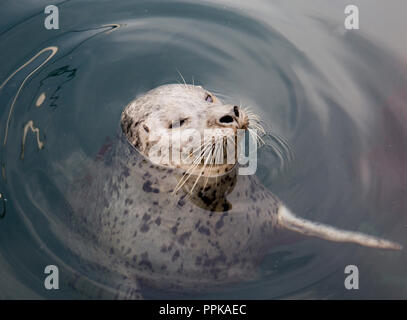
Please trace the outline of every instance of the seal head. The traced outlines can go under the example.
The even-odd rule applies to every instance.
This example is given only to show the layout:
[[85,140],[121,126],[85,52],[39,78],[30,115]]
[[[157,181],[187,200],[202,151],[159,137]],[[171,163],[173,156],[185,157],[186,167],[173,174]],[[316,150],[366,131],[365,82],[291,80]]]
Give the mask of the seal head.
[[[189,170],[194,174],[202,174],[208,176],[215,176],[231,170],[236,162],[237,131],[247,129],[249,122],[249,118],[244,110],[236,105],[226,104],[213,94],[200,86],[173,84],[162,86],[148,92],[130,103],[124,110],[121,117],[121,123],[122,129],[130,143],[151,161],[164,166]],[[214,161],[215,156],[224,160],[231,153],[234,161]]]

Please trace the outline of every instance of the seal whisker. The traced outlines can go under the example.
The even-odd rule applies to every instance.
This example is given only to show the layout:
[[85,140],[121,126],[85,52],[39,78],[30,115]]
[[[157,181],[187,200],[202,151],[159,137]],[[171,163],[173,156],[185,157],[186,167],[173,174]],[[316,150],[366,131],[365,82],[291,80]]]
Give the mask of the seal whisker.
[[[215,158],[213,154],[212,159],[212,164],[210,164],[210,168],[213,168],[215,165]],[[206,179],[203,189],[205,189],[209,180],[209,174],[206,178]],[[217,147],[216,145],[214,154],[217,153]]]
[[[188,195],[192,195],[192,193],[194,189],[199,181],[203,173],[207,168],[209,164],[210,169],[211,168],[212,168],[216,165],[215,161],[216,161],[217,156],[221,150],[222,146],[221,139],[217,138],[212,144],[212,148],[208,149],[205,153],[205,154],[210,153],[206,156],[210,156],[204,161],[203,167],[198,175],[194,184],[190,190],[189,189]],[[205,184],[204,189],[209,179],[209,175],[208,174]],[[188,178],[188,180],[191,175],[191,173]],[[223,141],[223,136],[222,138],[222,143]],[[182,184],[184,185],[186,181]]]
[[180,180],[176,186],[173,192],[173,194],[177,193],[183,186],[188,180],[192,174],[192,173],[198,166],[200,161],[201,162],[202,160],[203,159],[199,158],[196,164],[192,164],[190,167]]
[[181,73],[178,69],[176,69],[178,73],[182,79],[184,83],[185,88],[187,88],[187,85],[185,79]]
[[256,131],[250,128],[248,129],[249,133],[257,143],[260,146],[262,146],[266,144],[265,142],[259,135]]
[[213,93],[217,96],[223,97],[224,98],[231,99],[232,97],[221,92],[217,90],[215,90],[209,87],[208,90]]
[[190,156],[196,154],[198,152],[203,152],[203,150],[205,150],[207,146],[209,146],[212,142],[210,141],[206,143],[201,147],[197,149],[190,154]]
[[258,124],[256,123],[254,123],[250,126],[248,127],[253,127],[250,129],[255,129],[260,132],[260,134],[264,135],[266,133],[264,129]]
[[192,173],[198,166],[207,152],[209,152],[211,149],[211,145],[209,142],[203,152],[203,155],[201,156],[196,157],[190,167],[183,176],[178,183],[176,187],[173,192],[173,194],[177,193],[183,186],[187,181],[192,174]]
[[250,135],[258,142],[259,146],[266,145],[266,143],[261,136],[266,134],[266,132],[261,124],[262,121],[260,117],[252,111],[250,107],[246,106],[241,106],[241,107],[244,111],[249,121],[249,123],[248,130]]
[[[191,195],[192,195],[192,193],[199,180],[200,179],[202,174],[205,170],[208,162],[209,162],[211,158],[208,158],[204,163],[202,170],[201,170],[199,175],[198,175],[194,184],[190,190],[189,190],[188,194]],[[209,149],[209,152],[213,150],[211,149]]]
[[[217,144],[215,147],[215,150],[213,154],[212,161],[212,165],[211,163],[210,168],[212,168],[217,164],[215,163],[218,153],[222,150],[223,146],[221,144]],[[208,175],[204,186],[203,189],[205,189],[207,184],[209,180],[209,175]]]

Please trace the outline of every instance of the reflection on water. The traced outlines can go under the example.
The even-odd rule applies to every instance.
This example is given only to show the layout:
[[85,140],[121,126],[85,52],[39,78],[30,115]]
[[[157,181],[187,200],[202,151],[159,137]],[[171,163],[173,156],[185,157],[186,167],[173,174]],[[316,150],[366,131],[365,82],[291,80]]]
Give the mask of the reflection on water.
[[[187,82],[201,85],[243,105],[249,105],[270,127],[278,141],[269,141],[284,147],[276,154],[266,147],[259,152],[257,177],[298,215],[350,230],[358,230],[392,239],[405,245],[407,201],[405,197],[407,186],[407,126],[407,73],[400,39],[387,37],[385,29],[377,30],[374,21],[367,19],[382,6],[377,2],[361,3],[361,31],[346,31],[343,27],[343,2],[299,1],[209,2],[120,1],[72,1],[58,3],[62,20],[60,30],[48,31],[43,28],[43,8],[38,4],[27,5],[25,14],[12,5],[0,14],[15,13],[15,20],[7,17],[8,24],[0,29],[0,100],[3,111],[0,115],[2,181],[0,185],[1,198],[0,243],[0,298],[82,298],[99,296],[102,289],[110,294],[112,289],[84,272],[78,255],[69,245],[70,226],[66,218],[70,208],[65,195],[57,186],[63,181],[82,177],[81,166],[103,156],[110,141],[114,141],[122,109],[135,96],[159,85],[180,81],[178,69]],[[277,243],[270,243],[270,252],[259,267],[257,278],[213,292],[196,294],[178,293],[175,297],[246,298],[407,298],[406,251],[388,252],[301,238],[288,234]],[[51,264],[59,265],[64,289],[54,293],[43,289],[44,267]],[[358,265],[360,274],[360,290],[351,292],[344,289],[344,267],[350,264]],[[174,297],[172,293],[146,291],[146,298]],[[395,15],[407,8],[404,2],[394,1],[391,7]]]
[[35,127],[32,120],[29,120],[24,127],[24,129],[22,141],[22,146],[21,155],[20,157],[23,161],[24,157],[24,153],[25,145],[27,134],[29,131],[27,130],[31,130],[31,132],[35,133],[37,141],[38,149],[42,149],[44,144],[40,139],[40,134],[39,129]]
[[18,97],[24,85],[29,78],[38,70],[50,59],[55,55],[58,49],[57,47],[50,47],[44,49],[39,52],[32,58],[16,70],[4,81],[0,87],[1,90],[8,82],[11,79],[19,72],[27,66],[31,66],[39,56],[41,56],[44,52],[51,51],[50,55],[46,59],[42,61],[40,65],[39,65],[26,76],[18,89],[10,107],[6,124],[3,143],[4,147],[7,143],[7,141],[9,126],[14,107]]

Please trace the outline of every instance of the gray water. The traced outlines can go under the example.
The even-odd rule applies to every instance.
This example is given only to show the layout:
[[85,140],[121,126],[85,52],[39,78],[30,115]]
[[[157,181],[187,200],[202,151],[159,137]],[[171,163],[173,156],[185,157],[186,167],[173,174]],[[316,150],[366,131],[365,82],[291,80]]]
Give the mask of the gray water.
[[[46,265],[58,265],[62,279],[75,272],[75,257],[64,238],[64,194],[55,187],[55,169],[77,150],[93,160],[108,138],[114,138],[123,107],[137,95],[162,84],[180,82],[179,70],[187,81],[218,91],[254,109],[270,127],[273,133],[283,138],[289,147],[282,151],[279,163],[268,148],[260,149],[257,175],[267,187],[300,216],[351,230],[358,230],[397,241],[406,246],[407,210],[407,61],[406,20],[407,4],[403,1],[352,1],[359,7],[360,30],[344,29],[344,9],[348,1],[298,0],[282,1],[139,1],[119,0],[54,2],[60,12],[60,30],[47,30],[44,26],[46,1],[4,0],[0,3],[0,152],[2,171],[0,183],[1,202],[6,210],[0,222],[0,298],[46,298],[50,299],[87,298],[81,291],[61,283],[59,290],[45,290],[44,285],[44,269]],[[259,268],[259,276],[256,280],[227,287],[220,291],[191,295],[187,293],[177,298],[318,299],[407,299],[407,251],[382,251],[345,244],[328,243],[317,239],[299,239],[288,236],[284,243],[270,247],[270,252]],[[359,268],[359,290],[346,290],[344,268],[352,264]],[[161,292],[150,292],[148,298],[164,297]],[[99,287],[97,282],[83,285]],[[40,97],[46,95],[42,105]]]

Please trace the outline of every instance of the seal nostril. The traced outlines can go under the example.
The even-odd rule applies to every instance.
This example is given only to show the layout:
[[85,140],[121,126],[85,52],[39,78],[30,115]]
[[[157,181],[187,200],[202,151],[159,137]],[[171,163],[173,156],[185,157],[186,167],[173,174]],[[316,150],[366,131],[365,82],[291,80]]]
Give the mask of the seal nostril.
[[222,117],[221,117],[219,121],[222,123],[231,123],[233,122],[233,118],[231,116],[227,115]]
[[234,106],[233,111],[234,109],[234,113],[236,117],[239,117],[239,108],[236,106]]

